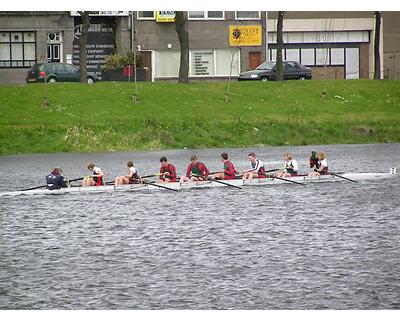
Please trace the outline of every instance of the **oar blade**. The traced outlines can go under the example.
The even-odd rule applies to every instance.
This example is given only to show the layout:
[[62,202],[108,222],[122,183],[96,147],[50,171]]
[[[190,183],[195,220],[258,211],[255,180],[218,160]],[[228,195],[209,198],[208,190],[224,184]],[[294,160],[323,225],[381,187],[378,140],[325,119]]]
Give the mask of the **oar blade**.
[[239,186],[236,186],[220,180],[214,179],[209,178],[209,180],[214,181],[214,182],[222,184],[227,186],[232,187],[239,189],[243,189]]
[[347,180],[354,183],[358,183],[358,181],[353,180],[349,178],[345,177],[342,176],[333,172],[331,172],[331,175],[336,176],[343,179]]

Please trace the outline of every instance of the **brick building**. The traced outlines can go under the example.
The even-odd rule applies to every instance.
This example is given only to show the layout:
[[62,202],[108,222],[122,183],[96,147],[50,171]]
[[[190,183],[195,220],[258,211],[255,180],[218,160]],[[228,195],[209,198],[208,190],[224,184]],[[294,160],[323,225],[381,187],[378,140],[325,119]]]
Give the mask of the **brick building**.
[[[295,60],[312,68],[314,78],[331,78],[344,79],[373,78],[373,56],[375,19],[373,12],[285,12],[283,33],[284,47],[283,57],[287,60]],[[188,16],[190,63],[189,74],[192,79],[226,79],[232,71],[232,76],[236,76],[241,72],[254,68],[265,60],[274,60],[276,55],[276,24],[277,12],[255,11],[189,11]],[[92,16],[92,38],[88,52],[88,65],[92,62],[99,64],[104,57],[116,48],[124,55],[131,50],[139,50],[144,59],[148,80],[176,79],[178,74],[180,47],[174,24],[169,16],[172,12],[148,11],[129,12],[99,12]],[[27,70],[32,64],[45,61],[76,62],[77,47],[73,40],[79,33],[80,15],[73,12],[0,12],[0,83],[24,83]],[[400,12],[382,12],[381,54],[382,78],[398,79],[400,75]],[[256,42],[236,47],[231,45],[232,29],[244,31],[243,27],[256,32],[258,38]]]

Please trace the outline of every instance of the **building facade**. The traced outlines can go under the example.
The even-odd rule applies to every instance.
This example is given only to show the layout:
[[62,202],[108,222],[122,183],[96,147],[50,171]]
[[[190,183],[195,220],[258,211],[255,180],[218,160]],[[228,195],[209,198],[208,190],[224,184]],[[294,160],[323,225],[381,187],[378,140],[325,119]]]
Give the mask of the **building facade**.
[[[375,18],[373,12],[285,12],[283,33],[284,45],[283,56],[285,60],[295,60],[313,69],[313,79],[347,79],[372,78],[374,67],[374,48]],[[241,72],[253,69],[266,60],[276,60],[276,32],[277,12],[255,11],[189,11],[187,25],[189,36],[189,75],[191,79],[225,79],[231,76],[235,77]],[[124,55],[130,51],[139,51],[142,56],[148,79],[152,81],[176,79],[179,71],[180,49],[172,11],[139,11],[137,12],[94,12],[91,18],[92,25],[87,48],[88,68],[100,74],[100,67],[107,55],[117,51]],[[78,40],[80,24],[80,15],[75,12],[0,12],[0,83],[23,83],[27,72],[34,63],[50,61],[57,61],[77,64],[79,52]],[[382,78],[398,79],[400,74],[400,12],[382,12],[382,18],[380,42]]]

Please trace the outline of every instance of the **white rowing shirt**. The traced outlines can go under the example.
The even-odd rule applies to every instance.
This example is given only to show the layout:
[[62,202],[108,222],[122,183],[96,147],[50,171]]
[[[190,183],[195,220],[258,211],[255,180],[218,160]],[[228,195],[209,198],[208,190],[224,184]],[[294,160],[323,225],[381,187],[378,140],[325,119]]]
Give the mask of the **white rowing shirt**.
[[249,170],[252,172],[257,172],[261,169],[260,168],[264,167],[264,163],[260,160],[257,158],[256,158],[254,163],[251,163],[252,167],[253,168]]
[[136,174],[137,173],[137,169],[134,167],[130,167],[129,170],[129,175],[132,176]]
[[324,168],[328,167],[327,159],[324,159],[319,161],[320,165],[324,167]]
[[298,165],[296,160],[294,159],[293,159],[289,161],[285,161],[284,165],[285,169],[291,166],[293,167],[293,171],[296,171],[297,173],[298,169]]
[[93,173],[96,175],[99,175],[101,171],[102,170],[98,167],[94,167],[93,169]]

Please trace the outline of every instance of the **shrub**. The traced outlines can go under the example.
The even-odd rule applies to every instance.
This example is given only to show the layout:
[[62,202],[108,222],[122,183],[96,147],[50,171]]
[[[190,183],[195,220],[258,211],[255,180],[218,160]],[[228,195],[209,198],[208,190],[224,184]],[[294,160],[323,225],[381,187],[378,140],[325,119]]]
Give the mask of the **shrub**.
[[[107,57],[105,61],[105,63],[102,67],[103,70],[122,70],[125,65],[127,64],[134,65],[135,53],[131,52],[129,52],[126,57],[125,57],[118,53],[112,54]],[[138,54],[136,56],[136,64],[137,68],[139,68],[143,66],[143,61],[142,57]]]

